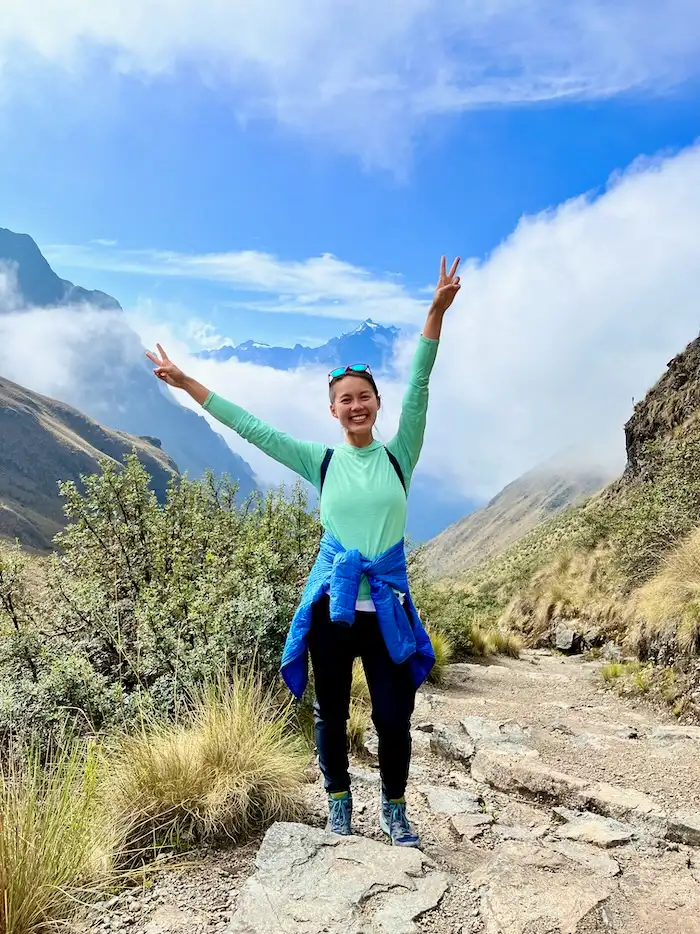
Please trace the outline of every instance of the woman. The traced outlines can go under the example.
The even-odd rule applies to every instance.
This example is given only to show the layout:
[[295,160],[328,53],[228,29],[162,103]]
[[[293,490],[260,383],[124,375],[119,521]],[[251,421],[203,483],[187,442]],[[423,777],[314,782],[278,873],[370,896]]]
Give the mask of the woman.
[[317,559],[290,628],[280,672],[294,695],[300,699],[307,684],[307,653],[311,658],[315,691],[315,738],[329,804],[328,830],[350,835],[352,811],[346,728],[349,710],[353,660],[361,656],[372,702],[372,717],[378,736],[381,779],[380,826],[394,845],[420,847],[420,838],[408,822],[404,797],[411,756],[410,724],[417,687],[425,680],[436,658],[409,594],[404,547],[407,490],[421,450],[426,420],[429,378],[435,359],[444,315],[460,288],[457,258],[448,273],[442,256],[439,279],[413,363],[396,436],[385,447],[374,440],[373,431],[381,400],[369,367],[361,363],[335,369],[329,374],[330,411],[344,429],[345,443],[332,450],[321,444],[299,441],[275,430],[238,406],[223,399],[178,369],[158,344],[160,358],[149,352],[156,377],[186,392],[221,422],[308,481],[320,492],[320,518],[325,531]]

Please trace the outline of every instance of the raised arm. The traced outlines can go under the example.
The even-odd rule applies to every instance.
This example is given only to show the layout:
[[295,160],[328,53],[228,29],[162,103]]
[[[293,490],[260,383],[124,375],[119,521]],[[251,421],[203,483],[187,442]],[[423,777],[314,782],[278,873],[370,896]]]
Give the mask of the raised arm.
[[435,360],[444,316],[460,288],[460,278],[456,275],[460,260],[456,258],[448,274],[446,267],[446,257],[441,258],[439,279],[414,358],[407,388],[403,399],[402,408],[397,435],[386,445],[397,458],[407,481],[409,481],[418,461],[422,447],[425,429],[429,396],[429,379]]
[[297,440],[265,423],[241,407],[215,394],[202,384],[182,372],[168,357],[162,347],[158,344],[159,357],[148,351],[146,355],[156,366],[154,374],[169,385],[187,392],[191,397],[218,420],[271,457],[289,468],[318,488],[320,481],[320,469],[326,448],[321,444]]

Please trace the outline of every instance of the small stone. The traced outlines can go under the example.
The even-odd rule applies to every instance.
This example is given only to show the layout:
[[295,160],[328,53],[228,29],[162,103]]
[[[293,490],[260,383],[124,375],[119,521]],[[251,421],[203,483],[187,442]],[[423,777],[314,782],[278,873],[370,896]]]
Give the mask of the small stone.
[[449,761],[456,761],[468,768],[474,755],[474,746],[469,740],[443,726],[436,726],[430,738],[430,748],[433,753]]
[[688,812],[675,813],[670,819],[668,834],[669,839],[675,842],[685,844],[691,846],[700,846],[700,812]]
[[479,814],[481,810],[481,798],[477,795],[470,792],[438,785],[422,785],[419,790],[426,798],[430,809],[435,813],[451,816],[461,814]]
[[416,730],[427,733],[432,733],[434,729],[434,724],[430,721],[420,721],[414,725],[414,730]]
[[588,843],[603,848],[608,848],[628,843],[634,839],[635,835],[634,831],[624,824],[609,818],[603,818],[591,814],[573,818],[565,825],[557,829],[556,833],[561,838],[579,842]]

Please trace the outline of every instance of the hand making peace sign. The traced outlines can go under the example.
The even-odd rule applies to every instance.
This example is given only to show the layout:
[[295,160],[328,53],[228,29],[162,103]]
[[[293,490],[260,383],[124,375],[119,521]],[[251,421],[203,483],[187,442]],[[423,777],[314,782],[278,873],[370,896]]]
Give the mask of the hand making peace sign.
[[157,365],[154,372],[157,377],[175,388],[184,388],[187,377],[175,364],[171,362],[161,345],[157,344],[157,348],[160,355],[160,359],[150,351],[146,352],[147,358]]
[[441,260],[439,277],[432,305],[432,309],[442,314],[450,307],[460,287],[460,277],[456,275],[457,270],[460,262],[460,257],[456,258],[451,267],[448,274],[446,270],[446,257],[442,256]]

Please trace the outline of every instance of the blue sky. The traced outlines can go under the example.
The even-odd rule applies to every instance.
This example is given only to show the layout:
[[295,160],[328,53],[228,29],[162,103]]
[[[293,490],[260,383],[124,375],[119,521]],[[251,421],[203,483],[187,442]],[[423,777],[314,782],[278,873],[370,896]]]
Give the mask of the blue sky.
[[[182,355],[223,338],[281,343],[324,340],[366,318],[418,328],[442,252],[471,260],[436,371],[434,445],[446,449],[458,423],[467,439],[459,467],[436,456],[426,467],[466,495],[488,495],[514,475],[569,443],[619,430],[632,404],[659,374],[668,358],[696,334],[700,279],[698,176],[700,125],[700,12],[696,0],[555,3],[551,0],[507,0],[476,5],[460,0],[237,0],[171,0],[165,15],[160,0],[124,0],[108,8],[88,0],[75,0],[60,15],[49,0],[6,0],[0,36],[0,224],[33,235],[61,276],[115,295],[142,326],[144,341],[164,334]],[[322,436],[328,413],[298,404],[288,412],[279,387],[261,398],[270,377],[243,376],[234,368],[210,373],[219,386],[258,404],[272,420]]]
[[[493,103],[431,114],[423,121],[408,117],[411,127],[394,127],[403,100],[353,100],[351,92],[339,93],[337,106],[361,111],[363,140],[353,145],[354,117],[326,136],[301,119],[298,126],[258,108],[256,93],[219,74],[203,75],[201,60],[188,61],[183,37],[172,35],[168,66],[149,73],[150,49],[140,49],[135,35],[121,35],[124,55],[134,60],[117,73],[106,42],[72,54],[69,65],[57,54],[36,54],[53,36],[33,33],[26,21],[18,19],[14,36],[24,38],[25,67],[6,67],[0,135],[0,200],[3,225],[31,233],[44,248],[54,244],[84,245],[95,239],[115,240],[120,248],[198,254],[255,249],[292,262],[328,253],[377,275],[398,274],[411,290],[430,284],[441,251],[482,258],[511,232],[520,218],[604,185],[611,174],[628,166],[636,157],[686,147],[700,134],[700,84],[689,62],[671,74],[666,58],[676,51],[682,4],[669,4],[665,28],[672,27],[668,48],[648,48],[655,17],[639,13],[639,57],[649,56],[652,74],[638,73],[633,48],[627,87],[612,95],[608,87],[616,76],[607,57],[598,62],[600,74],[589,77],[590,61],[564,29],[572,48],[562,53],[561,73],[580,67],[583,93],[561,100],[554,78],[543,100],[529,101],[540,74],[522,75],[521,99],[510,105],[493,94]],[[58,256],[62,274],[113,293],[127,305],[144,298],[171,303],[172,315],[196,314],[235,340],[251,338],[288,344],[299,337],[320,340],[338,332],[339,322],[324,316],[250,312],[250,293],[200,280],[129,275],[72,266],[70,252]],[[512,20],[525,42],[546,43],[548,9],[535,3],[531,21]],[[359,46],[370,45],[371,20],[359,13],[352,24]],[[417,64],[408,82],[412,94],[436,79]],[[81,41],[79,15],[73,31],[56,23],[54,42]],[[306,94],[313,75],[294,63],[291,77]],[[416,54],[422,46],[407,27],[394,38]],[[482,69],[471,82],[483,91],[490,61],[486,48]],[[536,47],[520,65],[534,70],[544,52]],[[472,54],[466,41],[445,60]],[[373,151],[373,120],[391,125],[376,127],[380,155]],[[322,121],[335,109],[312,102]],[[81,29],[86,36],[97,27],[88,15]],[[282,77],[289,66],[283,55],[278,67]],[[623,38],[610,55],[623,55]],[[194,5],[182,0],[176,6],[186,11]],[[417,23],[430,8],[416,10]],[[298,34],[289,24],[289,42]]]

